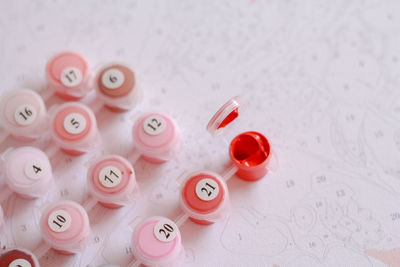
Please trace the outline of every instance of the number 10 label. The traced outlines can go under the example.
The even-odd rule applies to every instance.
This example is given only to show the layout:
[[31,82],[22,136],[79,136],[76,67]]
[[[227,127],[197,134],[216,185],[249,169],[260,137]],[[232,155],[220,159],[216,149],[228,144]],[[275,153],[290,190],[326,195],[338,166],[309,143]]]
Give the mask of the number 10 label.
[[59,210],[53,211],[50,215],[48,219],[48,224],[51,230],[55,232],[63,232],[67,230],[70,226],[72,221],[70,215],[67,211],[63,210]]

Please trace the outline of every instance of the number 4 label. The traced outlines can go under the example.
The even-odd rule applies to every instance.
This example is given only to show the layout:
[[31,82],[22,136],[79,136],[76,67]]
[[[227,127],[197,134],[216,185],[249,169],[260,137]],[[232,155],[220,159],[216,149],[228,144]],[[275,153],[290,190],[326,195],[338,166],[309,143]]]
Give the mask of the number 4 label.
[[42,160],[38,159],[32,159],[34,160],[30,160],[25,164],[24,171],[26,176],[31,179],[36,180],[42,178],[45,171],[46,166],[44,162]]
[[154,228],[154,234],[159,241],[166,242],[170,242],[175,239],[176,236],[178,231],[178,228],[174,222],[166,218],[163,218],[157,222]]

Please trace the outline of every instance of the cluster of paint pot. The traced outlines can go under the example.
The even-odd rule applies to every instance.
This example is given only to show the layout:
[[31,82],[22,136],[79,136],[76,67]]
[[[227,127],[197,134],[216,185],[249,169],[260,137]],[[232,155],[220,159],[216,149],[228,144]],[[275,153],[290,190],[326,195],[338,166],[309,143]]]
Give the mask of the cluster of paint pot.
[[[235,174],[244,180],[255,181],[265,176],[271,164],[272,150],[266,137],[261,132],[241,132],[233,138],[229,147],[229,154],[232,164],[222,175],[206,170],[186,174],[178,180],[181,184],[180,203],[183,214],[175,221],[159,216],[149,218],[135,225],[132,237],[132,249],[136,262],[148,266],[177,266],[183,261],[184,253],[179,227],[188,218],[199,224],[211,224],[227,217],[229,210],[229,196],[226,180]],[[83,205],[65,199],[48,205],[42,210],[40,227],[45,245],[35,254],[42,255],[43,247],[52,248],[62,254],[72,254],[81,252],[85,247],[90,231],[90,226],[87,212],[94,204],[99,203],[108,208],[118,208],[132,203],[139,196],[133,163],[118,155],[110,155],[101,158],[91,164],[87,177],[87,184],[90,196]],[[86,106],[78,102],[68,102],[57,107],[48,115],[43,101],[39,95],[29,90],[21,90],[10,94],[2,102],[1,118],[11,135],[23,140],[31,140],[40,137],[48,122],[54,142],[65,152],[74,155],[85,153],[97,146],[100,138],[94,113]],[[103,68],[94,79],[86,60],[76,54],[67,52],[58,55],[49,62],[46,69],[49,86],[60,96],[69,100],[75,100],[83,98],[95,80],[98,97],[106,106],[118,111],[130,110],[140,94],[136,88],[136,79],[133,71],[120,63]],[[24,198],[38,198],[46,194],[52,183],[52,169],[47,155],[39,149],[32,147],[21,147],[16,149],[9,150],[3,155],[6,183],[9,189]],[[146,160],[156,163],[162,163],[172,158],[178,150],[180,141],[178,127],[172,118],[162,113],[148,113],[139,117],[134,123],[132,131],[136,152]],[[235,97],[227,102],[214,116],[206,128],[213,135],[222,134],[238,117],[242,99]],[[4,261],[7,266],[39,266],[35,256],[28,251],[21,249],[13,249],[2,253],[0,257],[1,267]],[[3,220],[0,206],[0,225]]]

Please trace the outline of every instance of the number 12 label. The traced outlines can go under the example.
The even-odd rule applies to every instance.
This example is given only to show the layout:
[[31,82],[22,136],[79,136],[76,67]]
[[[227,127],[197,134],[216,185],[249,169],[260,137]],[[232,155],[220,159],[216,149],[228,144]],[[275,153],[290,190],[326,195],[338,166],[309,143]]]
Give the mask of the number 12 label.
[[204,178],[206,179],[201,179],[196,185],[196,195],[202,200],[206,201],[210,201],[214,199],[218,196],[219,192],[219,187],[218,183],[214,180],[209,178]]
[[158,221],[154,227],[154,234],[159,241],[164,242],[170,242],[175,239],[175,238],[177,234],[178,228],[174,222],[168,219],[164,218],[159,221]]
[[143,125],[144,130],[147,134],[154,135],[158,135],[162,133],[164,131],[166,124],[165,120],[160,116],[156,115],[152,115],[145,119]]

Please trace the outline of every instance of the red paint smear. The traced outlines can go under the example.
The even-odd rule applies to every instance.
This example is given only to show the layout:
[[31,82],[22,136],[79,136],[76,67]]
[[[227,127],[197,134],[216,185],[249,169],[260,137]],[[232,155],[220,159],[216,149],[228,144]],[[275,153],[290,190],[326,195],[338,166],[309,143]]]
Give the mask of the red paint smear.
[[237,108],[229,114],[221,123],[218,127],[217,129],[218,129],[222,128],[226,126],[238,117],[239,113],[238,115],[238,108]]

